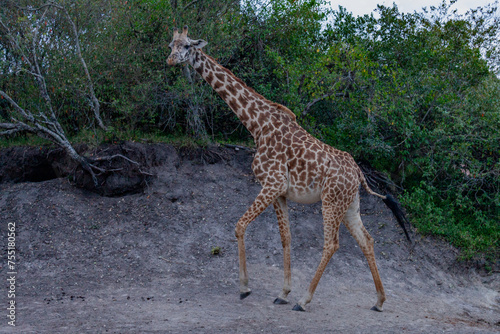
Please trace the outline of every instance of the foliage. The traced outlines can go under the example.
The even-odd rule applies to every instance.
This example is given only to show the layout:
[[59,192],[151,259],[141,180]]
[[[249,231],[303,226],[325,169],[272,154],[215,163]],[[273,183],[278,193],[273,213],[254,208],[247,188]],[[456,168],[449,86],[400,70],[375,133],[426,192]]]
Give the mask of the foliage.
[[[341,7],[333,11],[326,0],[246,0],[242,1],[188,0],[134,0],[62,1],[78,26],[80,44],[94,84],[107,132],[96,129],[80,64],[70,46],[75,43],[68,22],[56,13],[45,22],[40,32],[45,37],[40,56],[51,97],[57,107],[59,121],[72,138],[98,143],[115,137],[166,141],[173,137],[190,138],[197,142],[216,141],[248,141],[250,136],[232,112],[207,84],[190,68],[170,68],[165,65],[173,27],[188,24],[191,36],[209,41],[204,50],[267,98],[286,105],[297,114],[299,122],[317,137],[384,172],[404,191],[402,198],[414,224],[420,232],[443,236],[462,249],[465,258],[479,253],[498,258],[500,230],[499,218],[500,82],[498,78],[500,61],[499,42],[500,27],[496,3],[459,15],[452,11],[454,1],[413,13],[401,13],[396,6],[379,6],[376,15],[354,16]],[[21,73],[16,72],[14,59],[0,38],[0,90],[15,92],[14,97],[29,109],[41,108],[43,103],[36,93],[36,86]],[[10,16],[2,9],[0,16],[19,32],[29,32],[34,16]],[[0,99],[0,117],[6,119],[9,106]],[[43,1],[22,1],[20,5],[39,6]]]
[[[277,65],[274,73],[286,88],[285,103],[304,119],[310,130],[331,145],[350,152],[359,160],[367,161],[376,168],[386,172],[406,191],[403,200],[412,217],[412,221],[421,232],[442,235],[462,249],[465,258],[482,251],[497,258],[499,250],[499,195],[500,109],[499,104],[500,82],[494,73],[498,59],[498,43],[490,43],[491,36],[499,37],[499,21],[490,17],[496,10],[475,10],[465,17],[449,14],[449,5],[445,3],[425,13],[404,14],[395,7],[378,6],[379,19],[369,16],[355,18],[340,7],[322,37],[329,42],[320,45],[326,46],[304,52],[302,57],[288,57],[285,53],[270,49],[269,55]],[[486,29],[483,23],[489,20],[491,24]]]

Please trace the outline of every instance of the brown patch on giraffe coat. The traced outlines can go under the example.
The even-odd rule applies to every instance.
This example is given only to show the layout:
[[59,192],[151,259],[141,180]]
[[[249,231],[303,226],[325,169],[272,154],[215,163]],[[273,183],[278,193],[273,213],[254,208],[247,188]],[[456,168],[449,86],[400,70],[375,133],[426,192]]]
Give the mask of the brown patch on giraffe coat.
[[[217,80],[215,80],[215,81],[212,86],[213,86],[213,87],[217,92],[221,89],[220,88],[224,86],[224,84]],[[227,94],[226,91],[225,94]]]
[[288,134],[290,131],[290,129],[285,123],[281,126],[280,131],[282,135],[284,135]]
[[305,171],[301,171],[299,175],[298,181],[299,180],[301,182],[305,182],[307,178],[307,173]]
[[284,152],[285,148],[284,149],[283,145],[281,141],[278,141],[275,147],[276,147],[277,152]]
[[316,155],[316,162],[317,160],[318,164],[323,165],[326,160],[325,161],[325,156],[324,152],[321,152]]
[[241,113],[239,116],[239,118],[243,124],[247,124],[247,123],[250,118],[248,113]]
[[261,124],[262,124],[266,121],[267,117],[266,113],[262,113],[258,114],[258,116],[257,121]]
[[214,66],[210,61],[206,61],[205,63],[210,70],[212,71],[214,70]]
[[315,159],[316,158],[316,154],[311,150],[307,150],[304,155],[303,158],[310,161],[311,160]]
[[259,127],[259,123],[254,120],[251,120],[248,124],[248,129],[251,133],[252,132],[258,128]]
[[229,95],[226,91],[222,90],[218,91],[219,96],[224,100],[226,101]]
[[248,104],[248,100],[244,95],[240,94],[238,97],[238,101],[243,108],[246,108]]
[[282,142],[284,146],[288,148],[291,144],[292,138],[292,134],[291,132],[287,132],[286,134],[285,132],[283,139],[282,137]]
[[233,98],[228,101],[227,100],[229,107],[230,105],[231,109],[236,110],[239,108],[239,105],[236,99],[234,98]]
[[249,100],[253,100],[256,98],[252,95],[251,95],[249,91],[245,89],[245,90],[242,91],[244,96]]
[[265,171],[269,171],[271,164],[272,163],[268,160],[266,160],[262,162],[262,169]]
[[302,171],[305,169],[307,162],[304,160],[299,158],[297,164],[297,170]]
[[281,152],[276,155],[276,159],[279,161],[284,162],[286,161],[286,154],[283,152]]
[[210,72],[206,75],[205,79],[210,85],[214,85],[213,84],[214,77],[212,72]]
[[215,72],[215,77],[222,82],[225,82],[225,78],[226,78],[225,74],[221,72]]
[[274,147],[276,145],[277,141],[275,136],[270,136],[269,140],[267,142],[267,146],[270,147]]
[[256,108],[256,104],[253,100],[248,107],[249,112],[255,112]]
[[288,137],[284,137],[282,140],[282,142],[285,147],[289,147],[291,143],[291,139]]
[[237,91],[235,87],[233,86],[235,85],[228,84],[226,88],[228,91],[232,96],[236,96],[237,95]]
[[310,171],[315,171],[317,169],[318,165],[316,161],[314,160],[309,160],[307,163],[307,169]]

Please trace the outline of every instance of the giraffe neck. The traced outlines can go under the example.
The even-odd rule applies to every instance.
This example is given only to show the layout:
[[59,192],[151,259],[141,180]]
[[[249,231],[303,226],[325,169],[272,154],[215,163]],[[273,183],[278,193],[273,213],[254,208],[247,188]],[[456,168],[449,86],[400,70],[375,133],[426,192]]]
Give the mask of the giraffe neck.
[[287,114],[289,118],[295,120],[295,115],[285,107],[273,102],[269,101],[249,87],[239,79],[230,71],[219,64],[211,57],[207,55],[202,50],[197,50],[191,59],[191,63],[194,68],[214,89],[229,106],[256,140],[259,138],[271,121],[271,113],[275,112]]

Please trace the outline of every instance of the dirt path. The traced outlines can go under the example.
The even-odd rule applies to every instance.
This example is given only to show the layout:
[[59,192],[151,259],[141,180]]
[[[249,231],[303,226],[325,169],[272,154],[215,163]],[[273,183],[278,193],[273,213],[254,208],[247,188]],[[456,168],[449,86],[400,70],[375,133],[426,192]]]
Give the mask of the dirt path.
[[[320,259],[323,238],[320,205],[291,205],[290,214],[292,229],[292,291],[289,297],[292,305],[273,305],[273,301],[281,289],[283,272],[281,243],[273,209],[269,207],[248,229],[246,238],[250,284],[254,293],[243,301],[239,301],[237,250],[234,234],[235,223],[260,190],[249,170],[251,157],[245,152],[234,153],[229,161],[206,165],[199,159],[181,161],[175,150],[168,148],[168,160],[152,170],[159,177],[148,185],[145,193],[115,198],[106,198],[72,187],[65,178],[35,183],[0,184],[0,203],[2,255],[0,277],[2,281],[0,333],[324,333],[328,332],[351,333],[489,333],[500,332],[499,274],[483,277],[456,261],[456,251],[444,243],[429,239],[420,239],[414,248],[410,249],[389,211],[374,197],[362,196],[362,212],[365,225],[375,239],[378,265],[388,296],[383,313],[369,311],[377,299],[367,264],[360,250],[344,227],[341,231],[341,246],[328,266],[307,312],[295,312],[290,309],[305,291]],[[16,222],[16,328],[7,325],[7,222]],[[221,247],[221,253],[215,256],[211,254],[212,247]]]

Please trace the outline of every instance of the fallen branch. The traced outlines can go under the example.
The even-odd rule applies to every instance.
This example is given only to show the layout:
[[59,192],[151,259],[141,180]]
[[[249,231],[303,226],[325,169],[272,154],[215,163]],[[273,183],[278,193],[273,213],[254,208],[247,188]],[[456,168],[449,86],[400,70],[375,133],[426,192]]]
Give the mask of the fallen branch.
[[124,156],[120,154],[116,154],[111,156],[98,157],[94,159],[94,161],[98,161],[111,160],[117,158],[121,158],[134,164],[139,165],[139,163]]
[[[112,189],[111,194],[117,194],[113,188],[109,188],[105,185],[108,179],[113,175],[120,175],[125,178],[129,178],[133,175],[132,180],[137,176],[142,180],[138,182],[147,182],[147,178],[155,175],[145,172],[141,169],[142,165],[138,162],[127,157],[121,154],[114,154],[112,155],[86,158],[86,165],[82,163],[81,167],[86,173],[80,175],[81,170],[78,164],[73,170],[73,181],[74,185],[93,191],[95,191],[106,196],[110,194],[109,190]],[[88,172],[92,177],[94,186],[93,188],[85,177]],[[104,149],[98,153],[94,154],[101,154],[108,149]],[[117,160],[124,160],[122,161],[115,161]]]

